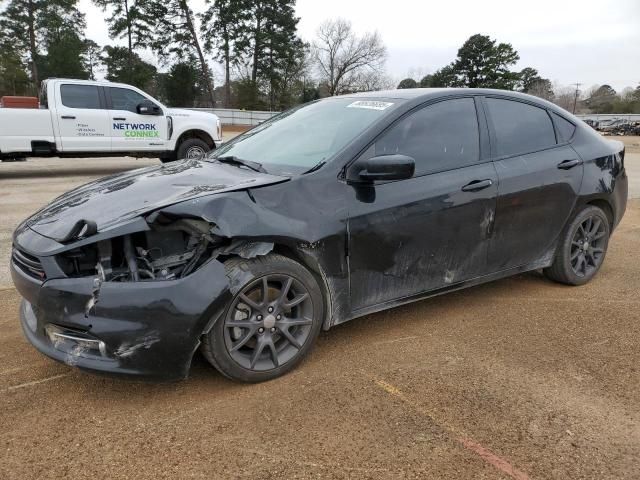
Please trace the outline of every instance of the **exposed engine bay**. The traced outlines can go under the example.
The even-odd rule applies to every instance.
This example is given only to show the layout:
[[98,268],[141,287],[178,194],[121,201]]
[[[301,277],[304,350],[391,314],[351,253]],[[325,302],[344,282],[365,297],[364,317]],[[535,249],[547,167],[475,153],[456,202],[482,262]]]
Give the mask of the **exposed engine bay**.
[[146,218],[150,229],[143,231],[99,241],[94,244],[77,248],[64,253],[57,257],[59,265],[68,277],[96,276],[100,282],[126,282],[174,280],[186,277],[210,259],[229,255],[251,256],[255,254],[251,249],[258,245],[258,251],[270,251],[273,247],[272,243],[258,243],[239,240],[233,240],[211,234],[213,224],[200,219],[171,218],[161,213],[155,213]]

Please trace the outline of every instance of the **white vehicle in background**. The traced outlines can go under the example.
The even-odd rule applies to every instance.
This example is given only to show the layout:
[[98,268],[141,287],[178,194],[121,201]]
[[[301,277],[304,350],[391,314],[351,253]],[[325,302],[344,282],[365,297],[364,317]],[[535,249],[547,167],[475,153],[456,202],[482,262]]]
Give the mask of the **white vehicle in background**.
[[113,156],[158,157],[164,162],[184,158],[199,158],[222,143],[222,132],[219,118],[211,113],[182,109],[167,108],[158,101],[144,92],[130,85],[100,81],[49,79],[42,83],[40,108],[0,108],[0,159],[53,156],[66,157],[96,157]]

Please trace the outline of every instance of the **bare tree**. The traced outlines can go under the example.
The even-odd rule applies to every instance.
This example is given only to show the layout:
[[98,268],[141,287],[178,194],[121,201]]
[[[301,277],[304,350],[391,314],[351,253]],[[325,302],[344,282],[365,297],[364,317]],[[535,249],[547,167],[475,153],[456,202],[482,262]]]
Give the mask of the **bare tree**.
[[575,86],[566,86],[555,84],[554,87],[554,92],[553,103],[568,111],[572,111],[575,98]]
[[339,18],[323,22],[317,32],[317,38],[313,43],[313,57],[322,82],[326,82],[329,94],[334,95],[362,89],[362,83],[371,84],[371,79],[377,75],[382,77],[386,55],[386,49],[378,32],[366,33],[360,37],[355,34],[349,21]]
[[364,72],[355,79],[353,91],[371,91],[395,89],[396,83],[393,79],[384,73],[376,70],[370,70]]

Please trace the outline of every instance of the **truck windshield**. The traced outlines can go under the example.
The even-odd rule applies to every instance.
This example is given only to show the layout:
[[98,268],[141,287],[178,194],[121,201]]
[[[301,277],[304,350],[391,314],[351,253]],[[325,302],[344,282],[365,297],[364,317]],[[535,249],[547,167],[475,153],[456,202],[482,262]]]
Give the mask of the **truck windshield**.
[[396,106],[401,101],[396,99],[371,99],[352,97],[350,98],[331,98],[303,105],[287,111],[263,123],[212,152],[209,158],[228,157],[259,163],[268,172],[283,174],[297,174],[305,172],[327,161],[360,133]]

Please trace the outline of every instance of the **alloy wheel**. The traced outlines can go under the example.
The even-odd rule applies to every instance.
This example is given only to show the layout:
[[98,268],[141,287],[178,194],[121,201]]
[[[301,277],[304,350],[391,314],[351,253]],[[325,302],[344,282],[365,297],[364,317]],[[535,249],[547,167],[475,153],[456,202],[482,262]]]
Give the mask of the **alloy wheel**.
[[199,159],[203,158],[206,153],[204,149],[198,146],[192,146],[187,150],[186,157],[188,159]]
[[580,277],[584,277],[589,275],[593,272],[598,269],[604,257],[604,250],[606,243],[607,230],[603,220],[599,216],[593,215],[588,217],[579,225],[574,234],[571,244],[571,250],[570,261],[573,272]]
[[280,367],[294,358],[310,336],[314,315],[311,296],[302,283],[292,276],[283,274],[269,274],[256,279],[244,287],[234,298],[224,320],[224,340],[228,353],[234,361],[244,368],[255,371],[264,371]]

